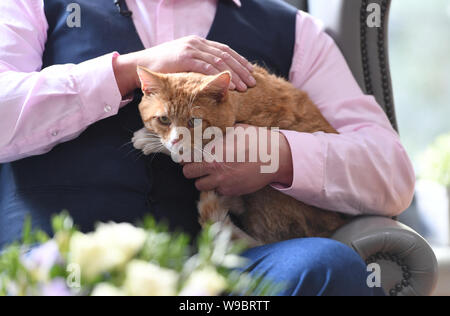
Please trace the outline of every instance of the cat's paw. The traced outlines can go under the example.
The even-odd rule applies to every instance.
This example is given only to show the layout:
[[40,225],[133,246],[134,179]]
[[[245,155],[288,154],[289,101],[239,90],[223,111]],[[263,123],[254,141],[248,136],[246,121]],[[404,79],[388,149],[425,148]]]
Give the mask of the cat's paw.
[[142,151],[144,155],[149,155],[153,153],[163,152],[164,153],[169,154],[168,150],[163,146],[161,142],[159,137],[153,133],[152,133],[145,128],[143,128],[134,133],[132,141],[134,148]]
[[[236,240],[243,241],[249,248],[260,246],[262,245],[262,243],[253,238],[239,228],[232,222],[228,213],[233,207],[233,213],[238,214],[242,214],[244,210],[242,199],[238,198],[232,198],[220,196],[214,191],[200,192],[200,198],[198,203],[199,219],[200,224],[204,227],[207,223],[218,223],[230,229],[232,240]],[[237,207],[238,211],[234,211]]]
[[202,226],[210,222],[214,223],[217,222],[223,222],[227,218],[228,210],[223,204],[222,201],[215,191],[209,191],[200,193],[200,198],[197,205],[199,213],[199,221]]

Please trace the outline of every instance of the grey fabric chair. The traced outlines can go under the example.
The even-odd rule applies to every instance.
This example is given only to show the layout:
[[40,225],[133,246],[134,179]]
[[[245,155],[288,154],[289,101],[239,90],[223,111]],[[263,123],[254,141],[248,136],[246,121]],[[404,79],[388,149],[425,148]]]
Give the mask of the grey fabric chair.
[[[355,77],[363,91],[368,94],[374,95],[385,111],[395,129],[397,129],[388,57],[388,40],[387,35],[390,0],[288,0],[288,2],[322,20],[327,31],[334,39],[343,53]],[[430,245],[415,231],[393,219],[373,216],[364,216],[356,219],[336,232],[332,238],[348,245],[358,252],[367,263],[378,263],[381,269],[381,284],[387,295],[396,296],[422,296],[431,295],[437,282],[438,271],[436,258]],[[369,27],[367,23],[368,13],[367,9],[370,3],[379,4],[381,21],[380,27]]]

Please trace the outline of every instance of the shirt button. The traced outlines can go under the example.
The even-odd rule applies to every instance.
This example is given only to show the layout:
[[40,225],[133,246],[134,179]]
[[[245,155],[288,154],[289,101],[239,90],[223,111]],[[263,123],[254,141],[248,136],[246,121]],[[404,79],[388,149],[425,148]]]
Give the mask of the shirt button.
[[58,131],[54,131],[50,134],[54,137],[56,137],[58,135]]
[[110,105],[106,105],[104,108],[104,110],[107,114],[108,113],[112,111],[112,107]]

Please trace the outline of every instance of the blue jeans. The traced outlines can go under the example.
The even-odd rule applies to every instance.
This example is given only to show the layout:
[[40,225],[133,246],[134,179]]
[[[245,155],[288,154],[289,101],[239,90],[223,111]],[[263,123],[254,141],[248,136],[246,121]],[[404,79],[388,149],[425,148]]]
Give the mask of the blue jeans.
[[249,272],[264,276],[274,282],[280,282],[286,285],[281,295],[286,296],[382,296],[385,292],[380,288],[368,288],[366,281],[369,273],[363,260],[354,250],[345,245],[330,239],[314,238],[304,238],[286,241],[274,244],[266,245],[248,250],[242,255],[250,260],[245,270]]

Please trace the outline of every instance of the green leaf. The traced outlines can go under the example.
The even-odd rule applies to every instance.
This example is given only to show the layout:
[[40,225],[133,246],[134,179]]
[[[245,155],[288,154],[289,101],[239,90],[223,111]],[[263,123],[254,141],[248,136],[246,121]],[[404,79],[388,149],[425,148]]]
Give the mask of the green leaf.
[[76,229],[75,227],[72,219],[67,211],[63,211],[61,214],[53,216],[52,221],[52,226],[54,234],[56,234],[60,232],[72,232]]
[[433,144],[420,156],[420,172],[419,174],[421,178],[431,180],[441,184],[442,186],[450,187],[450,132],[437,138]]
[[28,214],[27,214],[24,221],[22,235],[22,243],[25,245],[31,245],[33,244],[32,229],[32,225],[31,216]]
[[60,265],[54,265],[51,269],[49,274],[51,279],[60,278],[66,278],[67,274],[66,268]]

